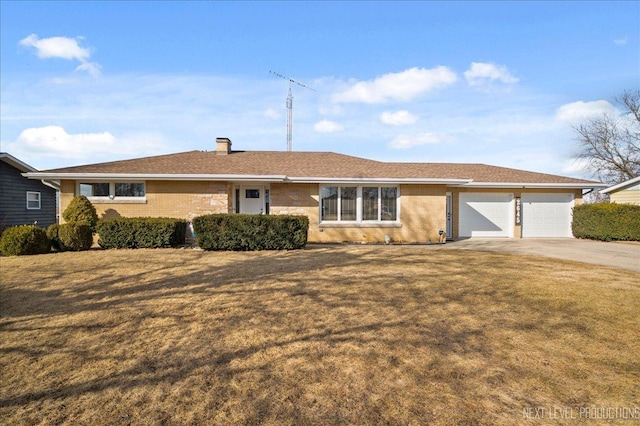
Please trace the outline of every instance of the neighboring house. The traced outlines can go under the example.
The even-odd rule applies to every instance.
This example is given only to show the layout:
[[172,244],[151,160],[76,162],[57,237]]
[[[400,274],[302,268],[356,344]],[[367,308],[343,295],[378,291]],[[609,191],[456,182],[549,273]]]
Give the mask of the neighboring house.
[[640,176],[637,177],[607,188],[601,191],[601,193],[610,195],[610,202],[613,202],[621,204],[623,203],[640,205]]
[[218,137],[216,151],[196,151],[27,173],[31,179],[60,179],[62,210],[77,195],[86,195],[95,206],[101,218],[147,216],[183,218],[189,220],[200,215],[215,213],[284,214],[309,216],[310,221],[309,242],[339,242],[343,241],[382,242],[388,239],[398,242],[437,242],[445,236],[453,238],[478,237],[571,237],[571,208],[582,201],[583,190],[605,186],[596,182],[480,164],[410,163],[389,163],[327,152],[286,152],[232,151],[230,139]]
[[23,177],[23,173],[37,172],[37,170],[7,153],[1,152],[0,157],[0,230],[13,225],[31,224],[46,227],[56,222],[57,188],[55,182],[47,182],[43,180],[34,180]]

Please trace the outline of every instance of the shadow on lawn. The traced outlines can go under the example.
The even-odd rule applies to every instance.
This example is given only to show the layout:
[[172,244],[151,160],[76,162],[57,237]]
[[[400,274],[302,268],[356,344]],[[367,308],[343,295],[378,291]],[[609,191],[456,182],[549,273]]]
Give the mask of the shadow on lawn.
[[[47,334],[91,333],[96,335],[95,346],[74,346],[72,340],[27,342],[2,348],[2,354],[38,358],[58,352],[88,364],[104,360],[114,367],[92,378],[64,381],[11,393],[3,392],[0,407],[16,407],[43,401],[63,401],[115,389],[122,393],[166,385],[170,388],[192,381],[192,392],[215,407],[234,411],[247,410],[246,422],[298,416],[301,421],[312,412],[328,422],[358,421],[357,411],[375,413],[375,391],[397,403],[411,391],[427,398],[431,388],[447,394],[448,401],[475,401],[483,394],[509,389],[508,377],[527,376],[527,367],[513,361],[509,352],[512,342],[495,340],[503,332],[512,332],[526,340],[580,328],[581,305],[558,305],[558,312],[548,312],[546,304],[522,304],[522,291],[512,284],[545,272],[533,262],[524,274],[522,259],[511,255],[448,251],[423,251],[371,247],[356,251],[330,247],[288,252],[231,253],[174,252],[162,259],[155,251],[122,252],[91,255],[94,265],[82,265],[68,276],[65,264],[52,265],[46,276],[38,279],[43,289],[6,282],[1,291],[1,330],[6,336],[35,331]],[[322,391],[338,417],[316,413],[318,408],[303,395]],[[421,421],[431,420],[434,410],[418,400],[406,402]],[[115,344],[144,352],[121,360],[107,338],[121,338]],[[354,412],[342,407],[344,394],[332,390],[332,382],[352,390]],[[481,404],[467,407],[461,407],[466,422],[482,422]],[[277,401],[294,400],[295,404],[266,404],[265,389],[270,387]],[[69,322],[85,314],[92,314],[83,324]],[[49,323],[59,317],[70,319],[59,325]],[[523,401],[514,396],[512,407],[522,406]],[[121,415],[134,409],[123,404]],[[402,387],[394,385],[399,378],[406,383]],[[150,262],[163,259],[160,268]],[[582,333],[590,333],[589,327],[582,325]],[[50,289],[51,280],[62,283]],[[62,284],[67,276],[70,282],[67,288]],[[491,386],[477,389],[478,383]]]

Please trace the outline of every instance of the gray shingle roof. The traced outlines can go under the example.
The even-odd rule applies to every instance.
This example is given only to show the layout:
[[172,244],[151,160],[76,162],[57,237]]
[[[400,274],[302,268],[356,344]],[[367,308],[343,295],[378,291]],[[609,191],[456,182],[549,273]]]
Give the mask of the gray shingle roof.
[[552,184],[583,184],[587,187],[598,182],[482,164],[448,163],[412,163],[384,162],[329,152],[240,151],[233,151],[227,155],[221,155],[213,151],[191,151],[181,153],[47,170],[42,172],[46,174],[105,174],[168,175],[226,175],[269,176],[282,175],[290,177],[373,179],[470,179],[477,183],[529,183]]

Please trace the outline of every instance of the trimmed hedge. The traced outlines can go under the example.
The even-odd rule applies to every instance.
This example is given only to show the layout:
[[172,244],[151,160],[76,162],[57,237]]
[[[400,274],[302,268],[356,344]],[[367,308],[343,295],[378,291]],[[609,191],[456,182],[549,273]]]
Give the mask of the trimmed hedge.
[[49,239],[51,243],[51,247],[55,250],[58,251],[62,251],[62,249],[59,238],[59,229],[61,225],[59,224],[51,224],[46,230],[46,234]]
[[0,251],[5,255],[24,255],[45,254],[51,252],[51,243],[44,228],[39,227],[32,225],[21,225],[10,227],[5,229],[0,238]]
[[198,246],[205,250],[230,250],[234,251],[273,250],[287,250],[304,248],[307,242],[309,219],[305,216],[277,215],[220,214],[213,214],[197,217],[193,221],[194,228]]
[[606,203],[600,203],[596,204],[584,204],[577,206],[573,210],[573,218],[572,227],[573,235],[578,238],[592,239],[606,241],[618,240],[625,241],[640,241],[640,206],[628,204]]
[[80,251],[89,250],[93,243],[93,233],[90,226],[84,223],[65,223],[60,226],[58,236],[62,250],[69,251]]
[[72,222],[59,225],[60,224],[54,224],[47,228],[47,235],[51,242],[51,246],[56,250],[61,251],[80,251],[89,250],[93,243],[93,233],[89,225],[85,223],[78,223]]
[[121,248],[152,248],[175,247],[185,244],[186,224],[185,220],[169,218],[152,218],[144,217],[142,218],[116,218],[99,221],[97,225],[97,232],[99,236],[98,242],[101,247],[106,249]]

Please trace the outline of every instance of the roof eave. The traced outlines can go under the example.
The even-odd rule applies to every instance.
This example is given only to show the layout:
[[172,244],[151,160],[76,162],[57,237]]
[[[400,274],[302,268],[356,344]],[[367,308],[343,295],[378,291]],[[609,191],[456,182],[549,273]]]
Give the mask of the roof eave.
[[471,182],[471,179],[455,179],[433,178],[388,178],[384,177],[380,178],[362,177],[346,177],[342,178],[338,177],[287,177],[285,181],[293,183],[317,183],[330,184],[334,183],[339,184],[345,184],[352,183],[356,184],[363,183],[392,184],[428,184],[451,185],[463,185]]
[[640,176],[637,177],[629,180],[612,186],[608,187],[600,192],[604,194],[608,194],[615,191],[624,189],[629,186],[633,186],[635,184],[640,182]]
[[457,185],[459,186],[479,188],[520,188],[525,189],[529,188],[544,189],[574,189],[597,188],[602,188],[607,186],[599,183],[582,182],[580,183],[546,183],[524,182],[471,182],[465,185]]
[[124,180],[168,180],[191,181],[240,181],[281,182],[285,180],[286,176],[282,175],[249,175],[227,174],[153,174],[131,173],[60,173],[32,172],[30,173],[24,173],[23,176],[33,179],[80,180],[105,181]]

